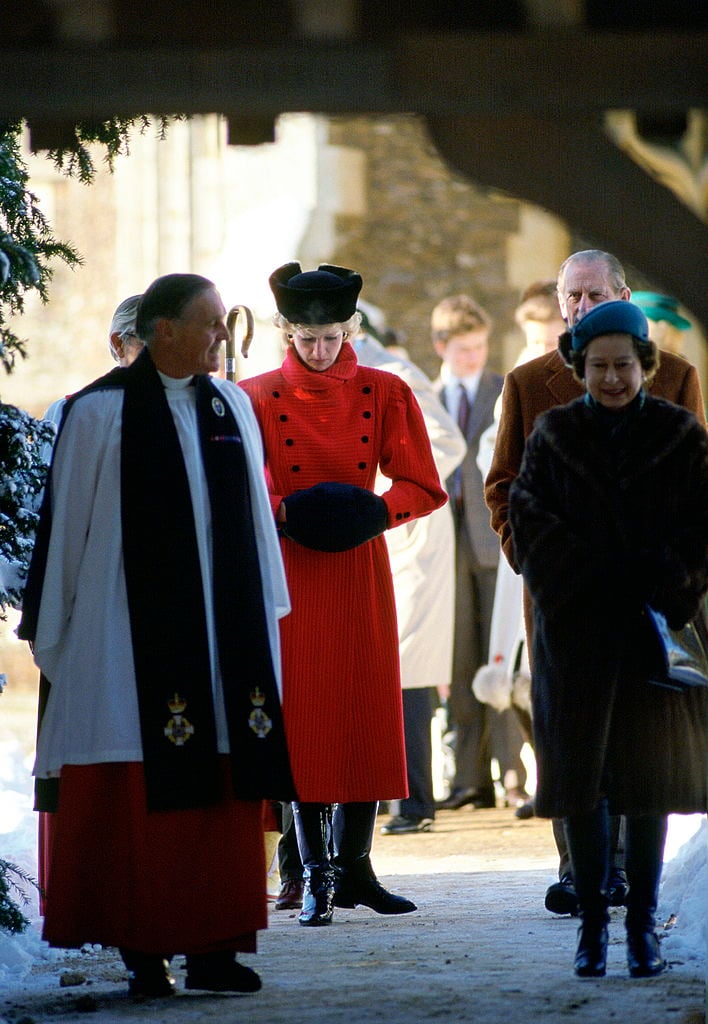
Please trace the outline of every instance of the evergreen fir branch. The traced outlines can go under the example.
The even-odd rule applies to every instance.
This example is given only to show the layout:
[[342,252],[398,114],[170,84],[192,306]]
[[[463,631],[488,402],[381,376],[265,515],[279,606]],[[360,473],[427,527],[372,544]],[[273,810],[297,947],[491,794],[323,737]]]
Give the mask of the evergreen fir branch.
[[29,175],[21,154],[21,136],[22,126],[20,122],[0,122],[0,362],[7,372],[11,372],[18,357],[25,358],[27,345],[7,325],[9,318],[23,313],[26,292],[37,292],[44,303],[48,297],[48,285],[54,272],[50,264],[56,258],[71,266],[79,265],[83,260],[72,246],[53,237],[51,229],[40,208],[38,199],[28,188]]
[[[134,129],[143,135],[153,122],[150,116],[142,115],[136,118],[111,118],[100,121],[85,120],[76,123],[73,129],[73,137],[66,145],[49,151],[49,157],[60,171],[68,176],[76,177],[85,184],[90,184],[95,177],[96,167],[88,146],[98,144],[105,148],[104,159],[112,172],[116,157],[120,155],[128,155],[130,151],[130,134]],[[182,119],[182,115],[175,115],[171,118],[166,115],[156,116],[158,138],[164,139],[171,119],[176,120]]]
[[52,443],[55,435],[54,426],[49,422],[35,419],[21,409],[0,403],[0,561],[12,567],[12,580],[5,582],[0,577],[0,619],[5,619],[5,608],[19,608],[32,550],[39,509],[47,472],[44,452]]
[[30,899],[26,891],[27,887],[34,887],[39,893],[40,889],[38,881],[15,864],[0,858],[0,928],[8,931],[13,934],[19,933],[25,930],[30,922],[17,905],[11,894],[16,894],[22,907],[29,905]]

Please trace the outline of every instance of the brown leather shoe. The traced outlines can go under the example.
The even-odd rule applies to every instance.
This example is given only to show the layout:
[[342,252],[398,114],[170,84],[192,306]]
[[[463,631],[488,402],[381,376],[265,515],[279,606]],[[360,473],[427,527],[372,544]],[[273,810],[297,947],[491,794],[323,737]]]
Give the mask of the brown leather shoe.
[[298,909],[302,908],[303,902],[303,880],[288,879],[283,882],[274,904],[274,910],[285,910]]

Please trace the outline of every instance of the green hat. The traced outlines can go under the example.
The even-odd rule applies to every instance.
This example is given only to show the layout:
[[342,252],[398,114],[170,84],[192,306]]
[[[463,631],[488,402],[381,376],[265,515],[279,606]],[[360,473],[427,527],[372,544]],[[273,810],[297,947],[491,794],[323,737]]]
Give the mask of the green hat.
[[683,332],[691,327],[691,322],[678,313],[678,299],[660,293],[645,291],[632,292],[631,301],[642,309],[648,319],[655,321],[666,321]]

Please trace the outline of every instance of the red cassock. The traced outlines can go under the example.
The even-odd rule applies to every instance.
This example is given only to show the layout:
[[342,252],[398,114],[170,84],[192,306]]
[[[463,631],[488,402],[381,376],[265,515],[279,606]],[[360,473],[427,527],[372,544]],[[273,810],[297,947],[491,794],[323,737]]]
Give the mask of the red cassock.
[[[383,534],[346,552],[324,552],[307,548],[283,536],[281,542],[293,612],[281,620],[284,716],[293,771],[300,801],[320,803],[389,800],[407,795],[397,631],[392,578]],[[323,373],[307,369],[291,347],[280,369],[240,382],[252,401],[263,435],[266,454],[266,475],[274,513],[284,497],[322,482],[348,483],[373,490],[378,470],[391,480],[391,487],[382,495],[388,508],[388,526],[405,529],[407,523],[444,505],[447,497],[439,481],[422,415],[411,389],[394,374],[358,365],[353,349],[345,342],[336,363]]]
[[[60,814],[42,814],[40,833],[40,884],[47,889],[42,908],[44,916],[43,938],[54,946],[72,948],[90,942],[159,954],[210,952],[223,949],[255,953],[257,931],[267,927],[265,860],[262,801],[242,801],[227,795],[217,806],[175,811],[148,812],[142,762],[124,762],[83,766],[65,765],[61,773]],[[225,792],[229,794],[231,783],[227,757],[222,758]]]

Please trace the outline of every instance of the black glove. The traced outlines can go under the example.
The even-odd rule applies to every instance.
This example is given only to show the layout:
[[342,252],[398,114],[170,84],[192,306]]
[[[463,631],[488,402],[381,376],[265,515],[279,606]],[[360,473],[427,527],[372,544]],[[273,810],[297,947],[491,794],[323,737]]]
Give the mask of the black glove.
[[290,539],[306,547],[321,551],[333,552],[349,550],[383,533],[387,527],[388,519],[387,507],[383,499],[367,489],[352,485],[334,482],[325,482],[294,493],[283,499],[286,511],[286,521],[282,524],[281,532]]

